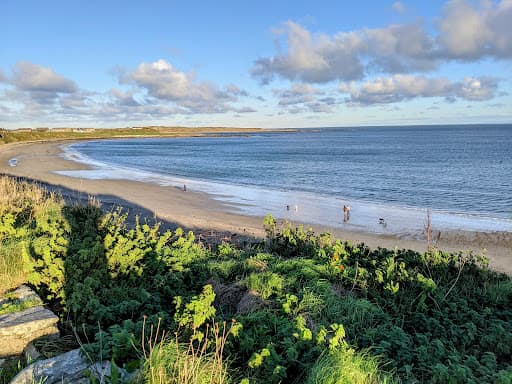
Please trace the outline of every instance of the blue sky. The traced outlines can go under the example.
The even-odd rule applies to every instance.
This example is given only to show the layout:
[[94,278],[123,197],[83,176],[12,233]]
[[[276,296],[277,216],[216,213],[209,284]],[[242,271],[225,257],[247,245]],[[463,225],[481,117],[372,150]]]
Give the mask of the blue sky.
[[0,3],[0,127],[75,126],[98,126],[109,127],[158,124],[195,126],[286,127],[512,122],[512,0],[490,1],[317,1],[313,2],[277,1],[242,2],[238,1],[39,1],[5,0]]

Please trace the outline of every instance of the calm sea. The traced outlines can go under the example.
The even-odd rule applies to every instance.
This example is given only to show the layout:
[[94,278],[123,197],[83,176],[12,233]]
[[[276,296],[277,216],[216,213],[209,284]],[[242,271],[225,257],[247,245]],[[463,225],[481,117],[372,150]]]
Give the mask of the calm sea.
[[[66,157],[95,166],[93,170],[67,173],[72,176],[90,178],[115,178],[132,179],[169,185],[182,186],[211,193],[235,210],[246,214],[261,215],[269,212],[280,217],[384,233],[417,234],[423,229],[427,208],[431,209],[434,224],[441,229],[497,230],[512,231],[512,125],[458,126],[370,127],[306,129],[291,133],[268,132],[239,136],[111,140],[82,142],[66,147]],[[343,223],[340,208],[344,203],[352,206],[352,219]],[[379,223],[381,217],[386,224]]]

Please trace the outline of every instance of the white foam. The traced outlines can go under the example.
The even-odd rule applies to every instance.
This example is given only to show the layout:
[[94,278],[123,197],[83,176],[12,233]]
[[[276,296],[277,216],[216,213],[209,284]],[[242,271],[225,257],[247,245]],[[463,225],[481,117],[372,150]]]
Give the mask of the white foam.
[[[426,220],[426,209],[353,200],[298,191],[282,191],[252,186],[245,186],[170,176],[103,163],[92,159],[74,150],[72,145],[64,148],[63,158],[92,166],[90,170],[58,171],[54,173],[76,178],[91,179],[131,180],[181,188],[186,185],[188,191],[196,191],[208,193],[216,200],[223,202],[229,211],[254,216],[263,216],[269,213],[278,218],[357,231],[363,231],[382,234],[390,234],[408,237],[419,237],[424,231]],[[431,225],[434,230],[461,230],[490,232],[501,231],[512,232],[512,220],[436,210],[431,210]],[[351,205],[351,217],[347,222],[343,222],[343,213],[342,208],[345,203]],[[384,218],[385,224],[378,223],[380,218]],[[286,206],[298,208],[287,210]]]

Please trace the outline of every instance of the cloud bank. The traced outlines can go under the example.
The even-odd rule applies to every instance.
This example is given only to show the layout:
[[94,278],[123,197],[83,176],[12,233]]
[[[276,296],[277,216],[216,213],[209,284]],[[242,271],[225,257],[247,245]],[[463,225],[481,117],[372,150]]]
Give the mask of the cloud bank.
[[465,1],[457,0],[447,3],[437,24],[436,33],[430,35],[420,22],[409,24],[397,24],[378,29],[364,29],[346,32],[340,32],[333,35],[321,34],[313,34],[301,25],[291,21],[284,23],[277,35],[286,37],[286,50],[280,49],[273,57],[264,57],[255,61],[251,71],[252,75],[265,84],[278,77],[292,81],[299,81],[313,83],[325,83],[336,80],[345,81],[363,80],[368,74],[401,74],[413,72],[426,72],[436,70],[441,63],[452,61],[476,61],[484,58],[503,59],[512,59],[512,0],[502,0],[499,4],[485,3],[479,7],[473,7]]
[[6,75],[0,72],[0,81],[8,86],[0,92],[0,104],[2,101],[2,121],[16,121],[21,116],[25,119],[51,120],[64,123],[75,120],[86,121],[121,121],[125,120],[142,121],[149,121],[170,118],[178,114],[182,115],[224,113],[232,112],[238,114],[255,112],[253,108],[237,105],[249,94],[231,83],[222,88],[211,83],[197,81],[194,72],[187,73],[178,70],[165,60],[161,59],[151,63],[142,63],[130,71],[118,71],[118,86],[104,92],[92,92],[79,88],[74,81],[56,73],[52,69],[28,62],[20,62],[14,65],[10,74]]
[[495,97],[497,90],[497,79],[491,77],[473,78],[466,78],[459,82],[453,82],[446,78],[428,78],[423,76],[399,75],[395,75],[387,78],[378,78],[374,80],[363,84],[360,87],[353,83],[342,83],[340,87],[340,92],[350,94],[346,101],[350,104],[364,105],[379,104],[386,104],[409,100],[420,97],[442,97],[450,102],[460,99],[471,101],[484,101]]

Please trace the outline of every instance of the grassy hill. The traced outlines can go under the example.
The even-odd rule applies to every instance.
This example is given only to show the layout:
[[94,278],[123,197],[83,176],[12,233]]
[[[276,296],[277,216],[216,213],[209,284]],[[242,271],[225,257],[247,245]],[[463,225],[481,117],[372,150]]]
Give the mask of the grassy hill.
[[214,127],[200,127],[196,128],[180,127],[169,127],[152,126],[148,127],[116,128],[109,129],[71,128],[37,129],[24,129],[12,130],[0,129],[0,144],[4,144],[18,142],[43,141],[55,140],[74,139],[78,140],[85,139],[113,138],[130,137],[161,137],[197,136],[241,132],[256,132],[262,130],[258,128],[236,128]]

